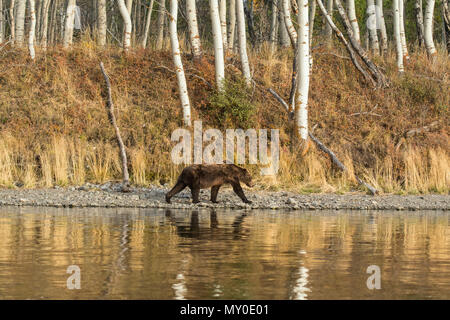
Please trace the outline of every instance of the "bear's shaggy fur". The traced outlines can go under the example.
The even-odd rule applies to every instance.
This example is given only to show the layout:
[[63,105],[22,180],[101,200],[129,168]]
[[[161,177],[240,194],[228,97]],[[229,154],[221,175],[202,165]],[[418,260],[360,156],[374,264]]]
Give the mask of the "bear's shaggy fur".
[[217,197],[220,187],[224,184],[231,184],[235,193],[246,203],[252,203],[246,197],[241,187],[240,183],[241,181],[250,187],[253,187],[252,178],[246,169],[237,166],[233,164],[211,164],[207,165],[192,165],[184,168],[178,179],[176,184],[165,196],[167,203],[170,203],[170,199],[176,194],[182,191],[187,186],[191,189],[193,202],[198,204],[200,189],[211,188],[211,201],[217,204]]

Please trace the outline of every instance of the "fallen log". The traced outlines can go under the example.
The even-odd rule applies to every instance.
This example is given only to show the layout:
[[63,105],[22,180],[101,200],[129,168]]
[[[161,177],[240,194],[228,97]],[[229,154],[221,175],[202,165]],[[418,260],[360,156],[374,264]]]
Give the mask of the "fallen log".
[[[328,148],[318,139],[309,131],[309,136],[313,142],[317,145],[320,150],[329,155],[332,162],[340,169],[344,172],[348,172],[348,170],[344,164],[339,160],[333,151]],[[354,173],[354,176],[358,184],[362,185],[367,188],[372,195],[379,193],[375,188],[367,183],[361,179]],[[289,112],[289,107],[287,104],[273,89],[269,88],[268,91],[283,105],[285,109]]]

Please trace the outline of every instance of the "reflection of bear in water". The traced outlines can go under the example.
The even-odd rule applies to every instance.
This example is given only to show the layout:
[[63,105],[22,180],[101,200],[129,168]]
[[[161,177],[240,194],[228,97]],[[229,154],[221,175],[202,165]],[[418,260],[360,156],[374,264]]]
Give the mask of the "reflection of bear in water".
[[252,178],[246,169],[237,166],[233,164],[213,164],[209,165],[192,165],[185,168],[180,175],[175,186],[166,195],[166,200],[169,204],[171,198],[176,194],[182,191],[187,186],[191,189],[193,201],[193,203],[199,203],[199,197],[200,189],[205,189],[211,187],[211,201],[217,204],[217,195],[222,184],[231,184],[235,193],[246,203],[252,203],[246,197],[241,187],[240,182],[241,181],[250,187],[253,187]]

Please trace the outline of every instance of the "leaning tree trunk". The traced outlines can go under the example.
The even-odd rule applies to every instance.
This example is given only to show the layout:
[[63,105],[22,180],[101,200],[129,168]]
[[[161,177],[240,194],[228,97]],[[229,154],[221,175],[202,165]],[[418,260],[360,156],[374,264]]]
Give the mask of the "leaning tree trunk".
[[245,17],[243,4],[243,0],[237,0],[237,8],[236,6],[237,14],[238,34],[239,44],[239,48],[241,63],[242,71],[246,80],[247,85],[250,86],[252,81],[251,77],[249,64],[247,52],[247,48],[245,22]]
[[399,15],[400,29],[400,33],[402,46],[402,50],[404,58],[404,59],[409,60],[406,38],[404,27],[404,16],[405,12],[404,8],[404,4],[403,0],[399,0]]
[[151,18],[153,10],[154,0],[151,0],[147,13],[146,23],[145,27],[144,34],[141,45],[145,49],[147,45],[148,38],[151,21]]
[[450,12],[448,0],[442,0],[442,5],[443,25],[445,38],[446,44],[447,53],[450,54]]
[[404,72],[403,59],[403,54],[401,41],[400,30],[399,8],[399,1],[401,0],[393,0],[393,13],[394,33],[394,37],[396,46],[397,60],[397,64],[398,70],[401,74],[402,73]]
[[179,44],[177,32],[177,22],[178,4],[178,0],[170,0],[170,6],[169,29],[172,52],[173,59],[176,71],[177,79],[179,90],[183,113],[183,118],[185,126],[191,126],[191,110],[186,81],[184,70],[181,58],[181,54]]
[[224,50],[227,50],[228,48],[227,33],[227,19],[226,21],[227,12],[226,8],[227,8],[226,4],[226,0],[219,0],[219,13],[221,24],[221,30],[222,34],[223,46]]
[[386,54],[387,52],[388,47],[388,43],[386,27],[384,16],[383,7],[383,0],[376,0],[376,7],[377,25],[377,27],[379,23],[380,34],[381,36],[381,50],[383,54]]
[[156,50],[161,50],[163,46],[164,38],[164,28],[165,10],[166,12],[165,5],[165,1],[167,0],[159,0],[159,5],[158,10],[159,10],[158,14],[158,18],[157,25],[158,26],[157,33]]
[[[115,130],[117,140],[120,151],[120,154],[122,162],[122,168],[123,178],[122,191],[129,191],[129,175],[128,170],[127,157],[126,153],[125,146],[121,137],[121,136],[114,113],[114,105],[112,100],[111,87],[109,78],[105,70],[102,62],[100,62],[100,67],[104,77],[106,83],[107,89],[107,107],[108,117]],[[126,9],[125,3],[124,5],[125,11]],[[123,0],[120,1],[123,2]]]
[[367,12],[366,10],[367,16],[366,24],[369,32],[370,43],[370,47],[372,51],[375,55],[379,55],[380,51],[377,32],[377,26],[376,11],[375,7],[374,0],[367,0]]
[[186,0],[186,7],[188,22],[190,42],[194,59],[198,61],[202,55],[201,44],[198,27],[197,18],[197,13],[195,0]]
[[231,0],[229,8],[229,18],[228,39],[228,48],[231,52],[234,48],[235,35],[236,27],[236,0]]
[[356,15],[355,6],[355,0],[347,0],[347,4],[348,16],[350,20],[353,32],[354,37],[357,42],[360,43],[360,32],[358,23]]
[[132,24],[129,12],[125,4],[124,0],[117,0],[118,2],[120,12],[124,22],[123,48],[126,53],[128,51],[130,47],[131,37],[132,28]]
[[98,37],[97,41],[99,46],[103,47],[106,45],[107,33],[107,15],[106,4],[106,0],[98,0]]
[[415,10],[415,14],[416,26],[418,43],[419,47],[423,47],[421,46],[425,43],[424,36],[424,27],[423,20],[424,22],[422,4],[422,0],[415,0],[414,8]]
[[297,45],[298,45],[297,52],[297,63],[298,67],[297,72],[298,76],[297,93],[297,101],[295,109],[295,122],[297,131],[301,139],[305,141],[308,139],[308,104],[309,82],[310,73],[309,54],[310,49],[309,46],[309,28],[308,5],[308,0],[297,0],[299,9],[298,14],[298,23],[299,27]]
[[76,0],[68,0],[68,3],[66,11],[66,18],[65,22],[64,35],[63,44],[64,48],[68,48],[72,43],[73,39],[73,35],[74,21],[75,16]]
[[433,17],[435,0],[428,0],[426,6],[424,21],[424,36],[425,44],[428,56],[431,57],[435,55],[436,55],[436,50],[433,39]]
[[28,39],[28,46],[31,59],[34,60],[35,58],[34,38],[35,38],[36,17],[35,8],[35,0],[29,0],[29,5],[30,23],[30,27]]
[[291,40],[292,45],[295,49],[296,45],[297,39],[297,33],[295,28],[292,22],[290,10],[290,0],[281,0],[283,1],[282,6],[283,4],[283,12],[284,22],[290,38]]
[[25,20],[26,0],[18,0],[17,4],[16,17],[16,21],[15,28],[16,26],[15,35],[15,42],[20,46],[22,46],[24,42],[24,36]]
[[[212,27],[213,38],[214,42],[215,64],[215,68],[216,84],[219,91],[223,91],[224,85],[225,76],[224,63],[224,55],[223,44],[219,12],[218,4],[218,0],[209,0],[210,6],[210,12]],[[242,0],[236,0],[240,2]]]

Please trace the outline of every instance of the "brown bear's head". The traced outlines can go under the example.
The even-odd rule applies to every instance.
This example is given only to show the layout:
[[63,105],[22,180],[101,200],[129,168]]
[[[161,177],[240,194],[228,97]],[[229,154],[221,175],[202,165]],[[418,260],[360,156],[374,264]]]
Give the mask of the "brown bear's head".
[[255,186],[254,185],[252,181],[252,178],[249,172],[244,168],[239,168],[241,169],[240,180],[248,186],[251,187]]

